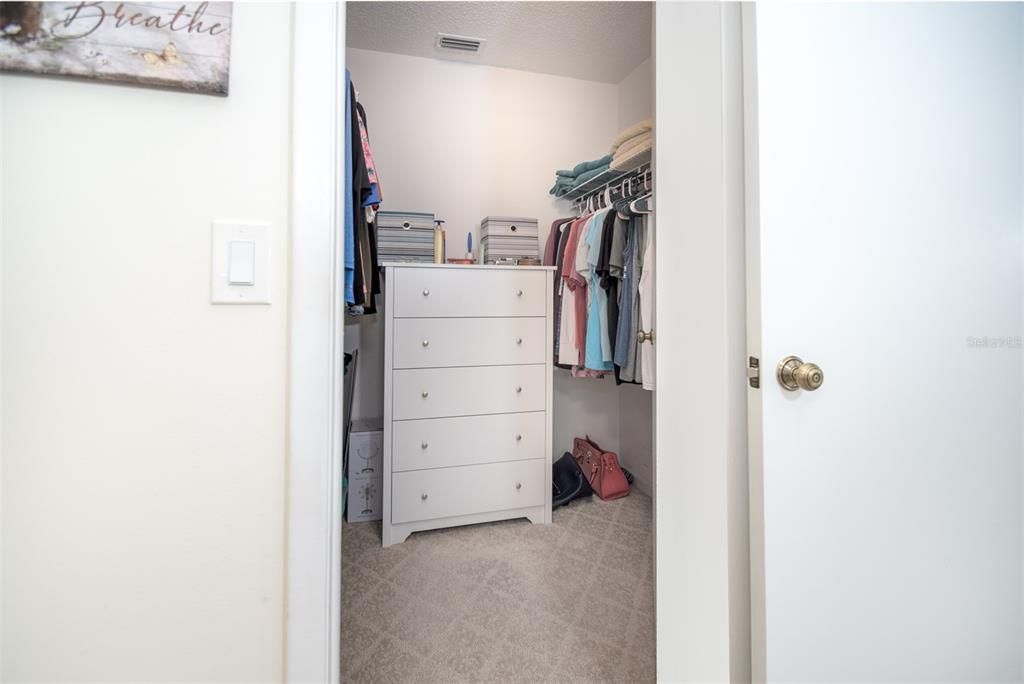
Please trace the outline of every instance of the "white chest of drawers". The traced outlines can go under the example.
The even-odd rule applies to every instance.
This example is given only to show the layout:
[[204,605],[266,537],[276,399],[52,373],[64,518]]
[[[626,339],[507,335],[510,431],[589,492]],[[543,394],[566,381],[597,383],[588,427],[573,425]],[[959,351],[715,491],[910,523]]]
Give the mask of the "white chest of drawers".
[[551,523],[553,288],[553,268],[449,265],[392,265],[385,268],[384,437],[383,546],[403,542],[411,532],[505,519],[525,517],[535,523]]

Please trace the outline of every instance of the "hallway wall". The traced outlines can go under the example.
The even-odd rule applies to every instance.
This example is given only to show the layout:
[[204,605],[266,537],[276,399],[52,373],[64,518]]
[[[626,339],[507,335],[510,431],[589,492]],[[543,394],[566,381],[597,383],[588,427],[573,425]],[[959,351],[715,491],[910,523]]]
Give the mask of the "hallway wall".
[[[8,75],[1,76],[0,275],[3,431],[2,436],[2,681],[280,681],[283,661],[289,205],[289,100],[292,9],[286,4],[234,4],[230,97],[224,98],[54,78]],[[218,218],[271,224],[272,305],[247,307],[210,305],[210,223]]]

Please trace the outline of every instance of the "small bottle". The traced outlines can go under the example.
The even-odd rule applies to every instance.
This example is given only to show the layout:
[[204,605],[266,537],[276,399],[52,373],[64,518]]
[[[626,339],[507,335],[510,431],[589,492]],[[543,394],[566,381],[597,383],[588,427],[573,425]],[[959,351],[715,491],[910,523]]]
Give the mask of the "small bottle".
[[434,255],[433,263],[438,264],[444,264],[444,250],[443,227],[445,222],[442,220],[435,220],[434,235],[433,237]]

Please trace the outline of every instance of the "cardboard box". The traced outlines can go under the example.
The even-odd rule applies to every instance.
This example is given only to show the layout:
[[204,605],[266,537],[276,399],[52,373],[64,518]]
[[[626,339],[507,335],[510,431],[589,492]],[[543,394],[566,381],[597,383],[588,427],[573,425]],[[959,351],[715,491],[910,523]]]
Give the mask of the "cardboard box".
[[346,505],[346,517],[349,522],[358,522],[382,519],[383,475],[383,435],[381,418],[368,420],[353,421],[349,437],[348,466],[348,493]]

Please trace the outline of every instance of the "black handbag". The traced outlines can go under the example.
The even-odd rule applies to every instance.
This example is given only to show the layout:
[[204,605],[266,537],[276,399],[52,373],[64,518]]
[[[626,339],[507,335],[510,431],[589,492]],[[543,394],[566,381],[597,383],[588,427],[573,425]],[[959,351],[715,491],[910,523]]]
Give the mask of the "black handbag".
[[593,490],[571,453],[567,452],[553,464],[552,481],[552,506],[555,508],[566,505],[576,498],[592,496]]

